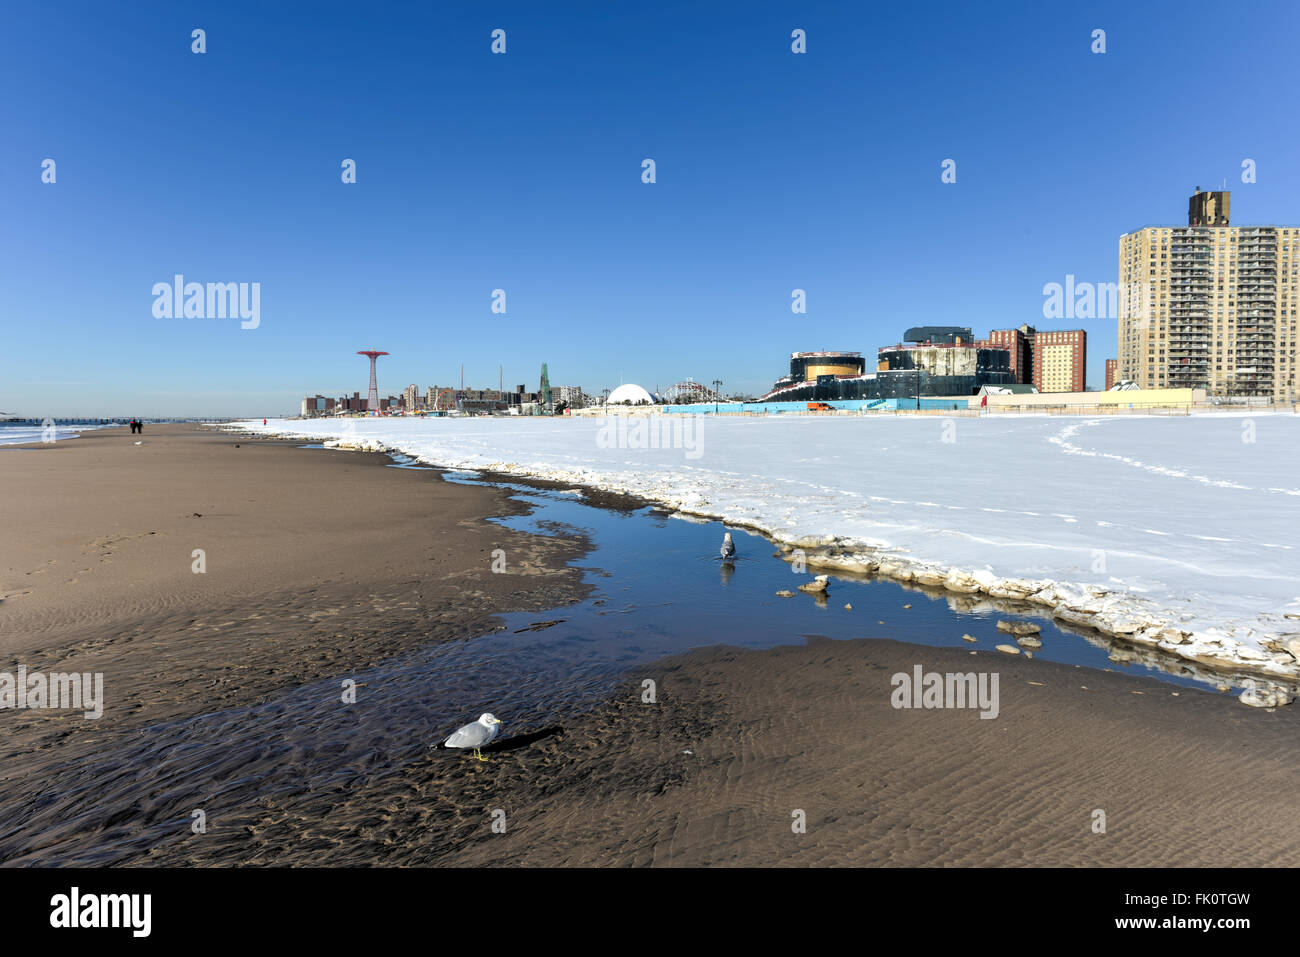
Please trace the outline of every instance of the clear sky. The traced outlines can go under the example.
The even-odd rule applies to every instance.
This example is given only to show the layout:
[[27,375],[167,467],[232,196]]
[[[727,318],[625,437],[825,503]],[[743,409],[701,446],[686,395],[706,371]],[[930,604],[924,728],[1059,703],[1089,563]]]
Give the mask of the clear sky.
[[[1042,318],[1045,282],[1116,282],[1119,235],[1143,225],[1184,223],[1191,190],[1229,185],[1234,223],[1300,223],[1300,125],[1295,121],[1300,7],[1293,3],[1044,3],[594,2],[246,3],[52,3],[5,3],[0,30],[0,310],[0,411],[32,415],[268,415],[295,411],[303,394],[366,392],[368,368],[357,349],[382,349],[380,392],[465,381],[473,387],[536,385],[543,360],[554,384],[666,386],[688,377],[758,393],[786,371],[791,350],[877,350],[914,325],[1081,327],[1089,332],[1089,382],[1098,384],[1117,337],[1113,319],[1050,323]],[[194,282],[260,282],[260,326],[245,330],[233,319],[155,318],[153,286],[179,273]],[[807,314],[791,313],[793,289],[807,290]],[[807,54],[791,53],[793,29],[807,31]],[[342,160],[356,160],[357,183],[341,183]],[[191,53],[193,29],[205,29],[207,53]],[[506,290],[506,314],[492,314],[492,290]],[[943,160],[956,160],[957,183],[941,183]],[[506,30],[506,54],[490,52],[495,28]],[[655,160],[657,183],[642,183],[643,159]],[[1256,161],[1257,183],[1240,182],[1246,158]],[[44,159],[56,160],[56,183],[41,182]],[[1106,30],[1106,53],[1090,52],[1096,28]]]

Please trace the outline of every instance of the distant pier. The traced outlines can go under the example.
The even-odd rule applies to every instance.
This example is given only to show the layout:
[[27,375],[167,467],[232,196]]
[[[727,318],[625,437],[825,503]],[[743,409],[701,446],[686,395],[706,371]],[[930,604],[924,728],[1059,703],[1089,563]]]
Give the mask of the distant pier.
[[[48,421],[57,426],[85,426],[126,425],[130,423],[133,417],[49,417]],[[207,417],[197,418],[178,418],[170,417],[160,418],[142,417],[141,421],[148,423],[204,422],[227,421],[224,419]],[[0,424],[42,427],[46,425],[47,417],[33,418],[12,417],[0,419]]]

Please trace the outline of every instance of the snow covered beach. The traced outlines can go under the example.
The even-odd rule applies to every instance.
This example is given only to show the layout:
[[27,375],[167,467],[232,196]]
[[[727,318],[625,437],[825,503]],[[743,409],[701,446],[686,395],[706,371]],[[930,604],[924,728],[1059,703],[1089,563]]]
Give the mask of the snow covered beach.
[[[810,564],[1029,602],[1056,617],[1221,670],[1300,680],[1300,614],[1300,554],[1293,537],[1300,524],[1300,418],[1268,414],[1079,418],[1028,416],[957,418],[900,416],[742,417],[669,416],[592,418],[275,420],[235,423],[235,429],[316,439],[350,448],[399,451],[440,467],[498,471],[633,494],[679,511],[748,526],[806,554]],[[1290,697],[1284,688],[1267,683],[1255,703],[1274,704]]]

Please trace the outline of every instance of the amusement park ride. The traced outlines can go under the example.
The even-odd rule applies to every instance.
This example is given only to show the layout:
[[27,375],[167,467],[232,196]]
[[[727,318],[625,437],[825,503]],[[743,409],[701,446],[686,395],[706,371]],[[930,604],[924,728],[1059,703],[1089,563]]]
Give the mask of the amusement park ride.
[[686,381],[675,383],[662,394],[663,401],[667,404],[688,404],[726,402],[730,400],[720,392],[722,384],[721,380],[713,380],[713,389],[688,377]]

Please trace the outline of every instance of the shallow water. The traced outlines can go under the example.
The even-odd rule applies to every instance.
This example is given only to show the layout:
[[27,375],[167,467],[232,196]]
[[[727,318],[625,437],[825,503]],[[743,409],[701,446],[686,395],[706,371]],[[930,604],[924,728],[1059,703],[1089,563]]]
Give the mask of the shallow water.
[[[620,512],[584,505],[579,494],[507,484],[512,493],[532,506],[532,513],[496,521],[542,535],[582,530],[594,550],[578,563],[595,589],[585,601],[547,612],[503,615],[503,630],[428,647],[375,668],[296,688],[259,705],[203,714],[128,732],[108,733],[74,755],[55,747],[18,781],[8,781],[0,814],[0,860],[11,863],[107,864],[145,861],[150,853],[190,839],[191,811],[201,808],[229,834],[260,819],[272,805],[279,814],[325,790],[349,790],[395,772],[427,754],[430,745],[485,710],[502,717],[504,737],[569,721],[643,666],[675,653],[718,644],[765,648],[817,638],[891,638],[923,645],[979,648],[985,668],[995,644],[1014,644],[1014,638],[996,631],[997,620],[1020,617],[1002,613],[961,613],[949,607],[957,599],[884,581],[832,580],[828,601],[775,595],[813,577],[794,573],[764,538],[732,530],[739,554],[730,565],[717,556],[724,529],[719,523],[681,520],[651,508]],[[1046,618],[1038,618],[1043,646],[1035,657],[1093,668],[1111,668],[1104,643],[1061,631]],[[349,677],[358,683],[356,705],[340,705],[341,682]],[[1137,665],[1131,671],[1179,685],[1194,682]],[[455,473],[444,480],[473,483],[476,476]],[[973,646],[961,640],[963,632],[979,638]],[[925,665],[924,647],[918,647],[917,663]]]
[[[961,597],[884,580],[853,580],[832,575],[826,602],[796,591],[799,584],[810,581],[819,569],[796,574],[788,563],[775,556],[776,548],[761,536],[713,522],[674,517],[654,507],[621,513],[583,505],[578,495],[496,482],[535,506],[532,514],[496,520],[502,524],[544,535],[566,527],[583,530],[596,547],[581,563],[599,589],[589,600],[551,615],[506,615],[512,630],[544,617],[563,617],[566,621],[545,631],[545,645],[554,652],[568,646],[583,660],[628,665],[719,643],[757,649],[815,639],[888,638],[917,644],[991,651],[996,644],[1016,644],[1013,636],[996,631],[997,621],[1024,620],[1040,624],[1043,647],[1031,653],[1036,658],[1100,669],[1120,670],[1108,660],[1107,643],[1062,630],[1048,618],[1008,612],[963,613],[950,607]],[[1205,687],[1193,679],[1138,665],[1128,670],[1175,684]],[[738,551],[735,563],[721,562],[719,548],[725,531],[731,530]],[[452,473],[447,480],[474,482],[474,476]],[[795,598],[778,597],[781,590],[795,591]],[[963,641],[963,633],[979,639],[974,645]]]

